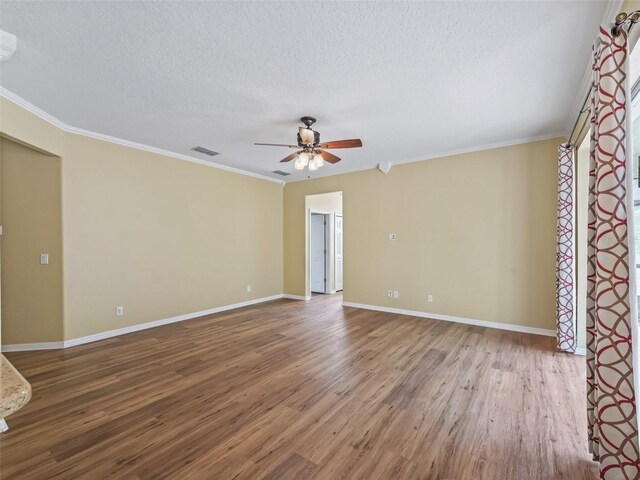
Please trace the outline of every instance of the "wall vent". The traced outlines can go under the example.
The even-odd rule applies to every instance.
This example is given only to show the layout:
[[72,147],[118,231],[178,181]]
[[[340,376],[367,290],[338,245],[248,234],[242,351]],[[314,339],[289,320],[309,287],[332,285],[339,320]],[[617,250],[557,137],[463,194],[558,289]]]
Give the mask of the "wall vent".
[[193,148],[190,150],[195,151],[206,155],[213,156],[219,155],[219,152],[216,152],[208,149],[201,146],[197,146]]
[[271,172],[282,176],[286,176],[291,175],[290,173],[280,170],[276,170],[276,171]]

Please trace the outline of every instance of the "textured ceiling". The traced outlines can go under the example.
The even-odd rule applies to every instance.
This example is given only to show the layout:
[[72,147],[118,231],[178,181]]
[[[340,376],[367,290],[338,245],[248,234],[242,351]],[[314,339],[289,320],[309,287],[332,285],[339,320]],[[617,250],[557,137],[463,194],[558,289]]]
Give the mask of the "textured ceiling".
[[[295,173],[292,162],[284,166],[278,163],[290,150],[253,146],[253,142],[294,143],[300,115],[313,115],[319,119],[315,126],[324,141],[358,137],[364,141],[364,148],[335,151],[344,161],[313,173],[313,177],[373,167],[379,162],[403,163],[444,153],[565,133],[590,53],[590,46],[607,5],[603,1],[453,2],[268,2],[1,2],[0,28],[18,36],[18,52],[0,68],[0,84],[68,125],[204,159],[210,158],[189,150],[197,144],[222,153],[213,161],[281,179],[269,172],[279,168]],[[304,178],[308,173],[297,172],[286,180]]]

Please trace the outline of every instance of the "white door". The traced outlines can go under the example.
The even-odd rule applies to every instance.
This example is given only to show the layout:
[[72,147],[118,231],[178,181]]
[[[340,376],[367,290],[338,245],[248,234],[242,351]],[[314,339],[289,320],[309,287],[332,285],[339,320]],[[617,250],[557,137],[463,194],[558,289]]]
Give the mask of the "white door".
[[343,219],[342,215],[336,215],[335,218],[335,290],[339,291],[343,290]]
[[326,228],[325,215],[319,214],[311,214],[310,225],[310,284],[312,292],[322,293],[326,293],[326,237],[325,232]]

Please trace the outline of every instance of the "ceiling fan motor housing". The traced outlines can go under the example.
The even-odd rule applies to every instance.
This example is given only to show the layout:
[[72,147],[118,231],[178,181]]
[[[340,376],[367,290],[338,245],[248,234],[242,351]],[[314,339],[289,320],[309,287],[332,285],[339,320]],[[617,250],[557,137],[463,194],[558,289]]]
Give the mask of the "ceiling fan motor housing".
[[[314,146],[319,144],[320,140],[320,133],[309,128],[313,133],[314,137],[314,140],[313,144]],[[299,132],[298,131],[297,137],[297,141],[299,146],[301,147],[305,147],[309,146],[307,143],[303,142]]]
[[[311,127],[316,121],[316,118],[311,116],[304,116],[300,118],[301,122],[305,124],[307,129],[313,132],[314,138],[313,146],[319,144],[320,138],[319,133],[313,130]],[[297,139],[299,147],[311,146],[307,143],[302,141],[300,134],[298,133]]]
[[300,120],[309,128],[316,122],[316,118],[311,116],[302,116]]

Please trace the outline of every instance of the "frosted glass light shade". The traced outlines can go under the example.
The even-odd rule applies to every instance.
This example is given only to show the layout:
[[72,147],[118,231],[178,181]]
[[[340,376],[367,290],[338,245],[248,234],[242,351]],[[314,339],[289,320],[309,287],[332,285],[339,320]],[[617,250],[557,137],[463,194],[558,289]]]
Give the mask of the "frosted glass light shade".
[[300,126],[299,131],[300,138],[303,144],[313,145],[315,140],[314,134],[313,130],[306,128],[301,127]]
[[319,168],[323,166],[324,164],[324,160],[320,153],[315,153],[313,156],[313,163],[314,163],[316,168]]
[[308,165],[309,171],[316,171],[318,168],[315,163],[314,161],[310,161]]
[[305,152],[301,152],[303,153],[299,154],[295,161],[294,166],[294,168],[298,170],[302,170],[306,167],[309,162],[309,155]]

